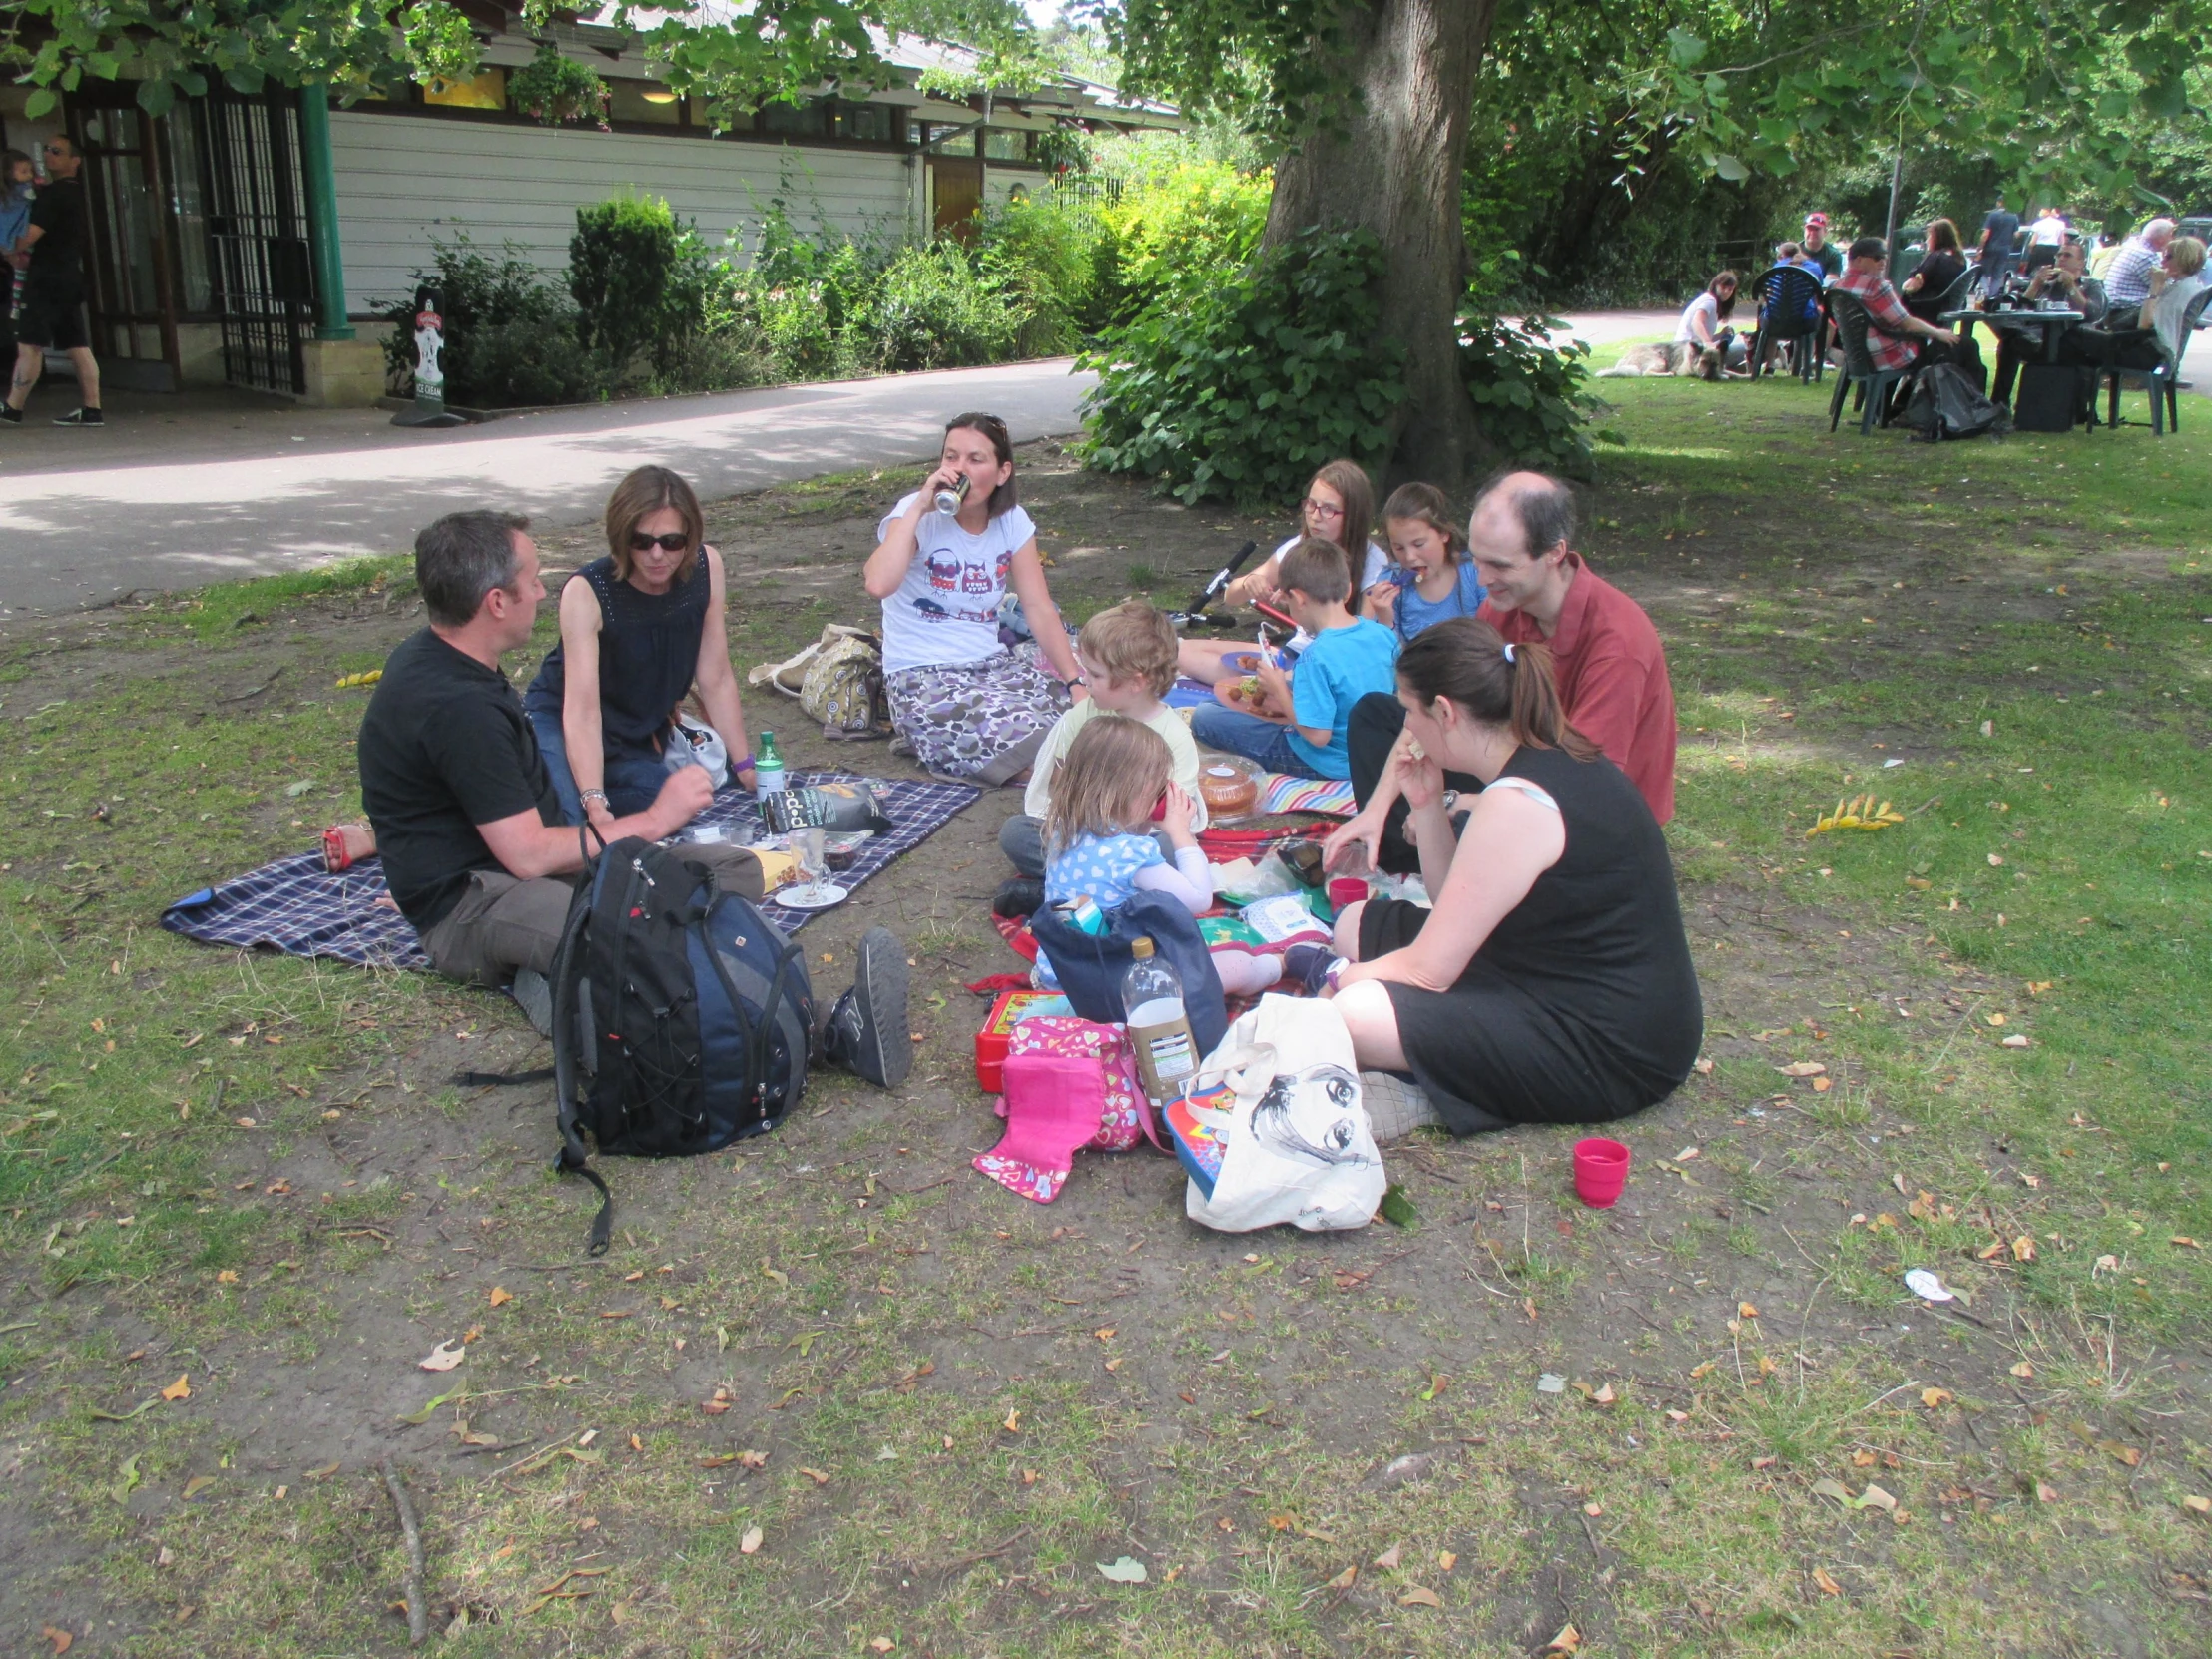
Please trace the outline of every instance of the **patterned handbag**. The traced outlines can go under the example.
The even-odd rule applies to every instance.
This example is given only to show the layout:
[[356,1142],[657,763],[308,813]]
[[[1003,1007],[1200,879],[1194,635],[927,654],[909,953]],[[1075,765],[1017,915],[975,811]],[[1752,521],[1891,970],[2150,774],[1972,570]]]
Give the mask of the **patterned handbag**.
[[804,712],[822,723],[824,737],[840,741],[860,741],[889,736],[890,721],[879,647],[873,636],[846,630],[833,639],[827,636],[806,669],[800,697]]
[[1071,1172],[1075,1150],[1123,1151],[1147,1137],[1163,1151],[1168,1150],[1138,1081],[1135,1057],[1123,1028],[1071,1017],[1047,1016],[1023,1021],[1014,1028],[1005,1063],[1005,1092],[1000,1109],[1008,1123],[1000,1145],[973,1160],[975,1169],[1019,1195],[1041,1204],[1054,1201]]

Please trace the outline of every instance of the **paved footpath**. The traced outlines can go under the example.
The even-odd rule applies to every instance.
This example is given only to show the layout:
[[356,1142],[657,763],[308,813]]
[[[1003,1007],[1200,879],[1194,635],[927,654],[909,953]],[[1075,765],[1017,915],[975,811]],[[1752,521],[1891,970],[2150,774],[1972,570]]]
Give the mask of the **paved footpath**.
[[679,469],[709,498],[823,473],[933,458],[947,417],[979,408],[1000,414],[1018,441],[1078,430],[1077,403],[1096,379],[1059,360],[558,410],[437,432],[393,427],[385,410],[310,410],[225,391],[184,397],[114,394],[104,431],[55,430],[44,422],[73,405],[66,375],[40,387],[25,427],[0,430],[0,617],[74,609],[132,591],[189,588],[226,577],[294,571],[338,556],[405,550],[419,526],[446,511],[483,504],[528,512],[541,526],[560,527],[597,520],[612,485],[632,467],[653,460]]

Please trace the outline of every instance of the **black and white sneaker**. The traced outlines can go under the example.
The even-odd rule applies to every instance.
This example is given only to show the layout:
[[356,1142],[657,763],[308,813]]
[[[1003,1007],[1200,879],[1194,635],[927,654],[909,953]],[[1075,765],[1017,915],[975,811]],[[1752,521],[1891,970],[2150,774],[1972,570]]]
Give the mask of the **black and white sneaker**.
[[823,1055],[827,1063],[851,1071],[880,1088],[895,1088],[907,1077],[913,1063],[913,1046],[908,1029],[908,967],[902,944],[888,929],[871,928],[861,939],[858,968],[852,986],[838,997],[822,1029]]
[[24,411],[0,403],[0,421],[7,424],[21,426],[24,422]]
[[99,427],[105,424],[102,409],[93,407],[81,407],[68,415],[57,418],[51,423],[58,427]]

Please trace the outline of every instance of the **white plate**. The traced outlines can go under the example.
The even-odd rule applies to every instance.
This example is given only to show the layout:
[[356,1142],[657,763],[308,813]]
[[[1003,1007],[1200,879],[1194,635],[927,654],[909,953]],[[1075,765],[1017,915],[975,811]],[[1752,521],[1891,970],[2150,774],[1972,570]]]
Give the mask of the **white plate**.
[[801,885],[781,889],[773,895],[776,902],[788,908],[807,911],[826,909],[843,901],[849,896],[849,888],[831,883],[825,883],[820,887],[811,891]]

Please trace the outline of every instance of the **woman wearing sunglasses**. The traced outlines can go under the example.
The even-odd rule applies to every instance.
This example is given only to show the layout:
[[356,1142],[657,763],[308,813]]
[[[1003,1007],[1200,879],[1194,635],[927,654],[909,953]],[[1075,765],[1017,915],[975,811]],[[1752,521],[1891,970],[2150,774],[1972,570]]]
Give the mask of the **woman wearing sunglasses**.
[[654,800],[672,766],[707,764],[718,788],[726,781],[710,745],[703,759],[675,724],[679,706],[694,689],[728,758],[727,775],[749,789],[755,784],[751,749],[727,638],[725,569],[716,549],[703,543],[703,514],[691,485],[667,467],[644,466],[625,476],[611,497],[604,517],[610,552],[574,573],[562,590],[559,611],[561,640],[547,656],[523,701],[568,821],[602,824],[642,810]]

